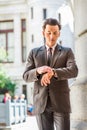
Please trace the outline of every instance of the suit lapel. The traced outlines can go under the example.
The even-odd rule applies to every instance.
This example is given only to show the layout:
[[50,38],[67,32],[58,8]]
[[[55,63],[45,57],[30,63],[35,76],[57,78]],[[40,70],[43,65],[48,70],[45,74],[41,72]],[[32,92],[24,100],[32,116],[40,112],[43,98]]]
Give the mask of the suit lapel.
[[58,61],[58,58],[61,52],[61,46],[59,45],[57,45],[54,52],[51,64],[51,68],[52,67],[55,65],[56,61],[57,59]]
[[44,46],[39,50],[40,52],[40,56],[42,63],[42,64],[47,65],[47,56],[46,47]]

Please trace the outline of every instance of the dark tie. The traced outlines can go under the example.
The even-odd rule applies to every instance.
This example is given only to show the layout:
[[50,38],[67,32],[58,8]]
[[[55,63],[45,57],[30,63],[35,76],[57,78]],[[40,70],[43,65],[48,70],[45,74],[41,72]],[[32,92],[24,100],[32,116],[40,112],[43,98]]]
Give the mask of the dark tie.
[[[47,65],[50,66],[51,65],[52,55],[52,48],[50,48],[48,49],[48,53],[47,57],[48,55],[47,60]],[[51,101],[49,91],[49,84],[47,88],[48,88],[48,95],[47,108],[50,112],[51,111],[53,110],[51,105]]]
[[50,66],[52,58],[52,48],[49,48],[48,51],[48,58],[47,62],[48,66]]

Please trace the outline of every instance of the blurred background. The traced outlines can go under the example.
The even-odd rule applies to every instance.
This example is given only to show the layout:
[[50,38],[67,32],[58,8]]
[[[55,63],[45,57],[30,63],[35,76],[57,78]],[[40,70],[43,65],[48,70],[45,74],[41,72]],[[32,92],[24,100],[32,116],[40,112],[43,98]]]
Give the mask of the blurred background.
[[60,39],[58,39],[59,44],[70,47],[75,51],[74,44],[74,22],[73,9],[73,4],[71,1],[59,0],[47,0],[14,0],[0,0],[0,71],[5,73],[4,77],[8,75],[16,84],[16,88],[14,93],[20,95],[18,94],[24,93],[29,103],[33,102],[32,101],[33,82],[28,84],[23,81],[22,76],[25,66],[27,57],[30,50],[34,47],[36,47],[44,44],[44,39],[42,33],[42,27],[43,21],[47,18],[52,17],[58,19],[62,26],[61,35]]
[[[22,76],[25,68],[26,60],[27,57],[30,50],[34,47],[36,47],[44,44],[44,39],[42,33],[42,24],[45,19],[50,17],[58,19],[62,26],[61,35],[58,41],[60,45],[71,47],[75,55],[77,64],[79,69],[79,73],[77,78],[75,79],[69,80],[70,89],[71,91],[70,93],[72,110],[71,119],[74,120],[87,121],[87,88],[87,34],[87,0],[34,0],[0,0],[0,99],[3,95],[2,88],[8,88],[11,92],[12,95],[19,95],[23,93],[24,94],[28,104],[33,103],[32,97],[33,91],[33,83],[28,83],[24,82]],[[11,82],[7,84],[6,79],[9,79]],[[2,81],[3,77],[6,78]],[[11,88],[15,88],[12,91]],[[4,81],[4,86],[3,84]]]

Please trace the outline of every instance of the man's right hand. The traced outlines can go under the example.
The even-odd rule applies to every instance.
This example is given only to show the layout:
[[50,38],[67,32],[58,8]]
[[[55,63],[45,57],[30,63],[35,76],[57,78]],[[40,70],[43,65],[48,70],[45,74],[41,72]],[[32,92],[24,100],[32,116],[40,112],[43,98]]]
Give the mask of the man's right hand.
[[36,71],[38,74],[42,74],[52,72],[52,68],[48,66],[41,66],[43,67],[38,67]]

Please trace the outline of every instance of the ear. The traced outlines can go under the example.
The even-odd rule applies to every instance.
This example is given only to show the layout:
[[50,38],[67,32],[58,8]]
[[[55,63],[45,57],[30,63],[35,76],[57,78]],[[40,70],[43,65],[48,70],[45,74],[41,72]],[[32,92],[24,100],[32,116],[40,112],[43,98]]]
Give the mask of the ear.
[[45,36],[44,31],[42,31],[43,36]]
[[60,35],[60,30],[58,36],[59,38]]

